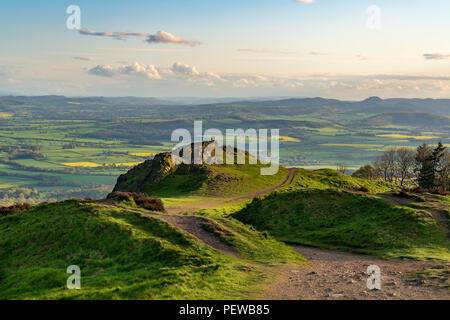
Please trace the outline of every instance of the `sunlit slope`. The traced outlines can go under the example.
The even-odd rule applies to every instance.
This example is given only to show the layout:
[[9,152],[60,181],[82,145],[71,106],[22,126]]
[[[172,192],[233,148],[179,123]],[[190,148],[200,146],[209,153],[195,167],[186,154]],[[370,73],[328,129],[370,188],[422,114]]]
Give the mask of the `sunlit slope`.
[[351,190],[356,190],[363,188],[370,192],[375,193],[386,192],[398,188],[398,187],[380,180],[371,180],[356,178],[331,169],[322,169],[313,171],[309,171],[304,169],[299,169],[289,189],[291,190],[318,189],[324,190],[328,189]]
[[[258,261],[273,264],[304,261],[302,257],[284,245],[236,222],[236,231],[231,225],[224,227],[214,223],[207,224],[211,231],[223,237],[236,253],[236,258],[215,250],[188,234],[155,217],[150,217],[122,209],[79,200],[69,200],[62,202],[37,206],[23,212],[0,218],[0,292],[0,299],[236,299],[248,297],[267,279],[246,257],[251,257]],[[81,290],[67,290],[66,281],[69,276],[66,272],[69,265],[78,265],[81,269]],[[253,251],[247,243],[259,247],[251,256],[248,252]],[[237,256],[243,256],[242,261]]]
[[287,242],[320,247],[338,249],[387,257],[405,257],[423,259],[429,258],[450,260],[449,245],[446,228],[441,225],[425,210],[395,206],[380,198],[358,190],[369,190],[374,193],[387,191],[394,187],[384,183],[352,178],[331,170],[321,170],[314,172],[299,172],[289,188],[271,194],[261,199],[256,199],[245,208],[235,214],[235,218],[262,231],[267,231],[278,239]]

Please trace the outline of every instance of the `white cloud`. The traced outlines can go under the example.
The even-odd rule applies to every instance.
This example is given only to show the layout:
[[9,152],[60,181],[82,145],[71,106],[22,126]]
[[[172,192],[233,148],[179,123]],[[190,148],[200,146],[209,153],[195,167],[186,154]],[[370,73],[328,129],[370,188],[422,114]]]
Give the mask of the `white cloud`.
[[169,32],[165,31],[159,31],[155,34],[146,33],[138,32],[114,32],[108,31],[104,32],[84,29],[81,29],[77,31],[82,35],[94,36],[103,37],[110,37],[119,40],[123,40],[129,37],[143,37],[148,39],[144,40],[148,43],[164,43],[183,44],[191,46],[195,46],[201,43],[195,40],[186,40]]
[[428,60],[443,60],[450,59],[450,54],[444,53],[427,53],[423,54],[423,57]]
[[108,77],[128,76],[131,77],[143,77],[154,80],[167,80],[171,81],[184,80],[190,83],[197,83],[202,85],[211,86],[220,82],[227,82],[228,80],[224,79],[219,75],[212,72],[199,72],[195,66],[193,66],[179,62],[175,62],[170,68],[166,68],[162,67],[160,68],[153,65],[147,65],[136,62],[131,64],[122,64],[118,67],[114,67],[110,65],[98,65],[88,70],[89,74],[97,76]]
[[92,61],[93,59],[94,58],[86,57],[79,56],[75,56],[71,58],[75,60],[88,61]]
[[142,76],[151,79],[161,79],[161,76],[159,72],[155,66],[142,64],[135,62],[135,63],[121,67],[118,70],[120,74],[139,76]]
[[97,66],[89,70],[88,72],[93,75],[105,77],[112,77],[115,75],[115,71],[112,66],[108,65],[97,65]]
[[296,0],[296,2],[307,4],[315,3],[315,0]]
[[112,77],[120,75],[136,76],[145,77],[149,79],[162,79],[156,67],[152,65],[148,65],[142,64],[135,62],[135,63],[118,67],[113,67],[110,65],[97,65],[96,67],[89,69],[88,73],[93,75],[105,77]]
[[314,51],[310,51],[309,54],[309,55],[318,56],[323,55],[327,55],[327,53],[316,50],[312,50]]
[[200,74],[197,70],[195,66],[191,66],[186,64],[182,64],[181,62],[175,62],[172,67],[172,71],[177,74],[179,74],[187,76],[196,76]]
[[146,41],[146,42],[151,43],[166,43],[185,44],[191,46],[195,46],[199,44],[200,44],[200,42],[195,40],[186,40],[182,38],[165,31],[159,31],[154,35],[149,35]]

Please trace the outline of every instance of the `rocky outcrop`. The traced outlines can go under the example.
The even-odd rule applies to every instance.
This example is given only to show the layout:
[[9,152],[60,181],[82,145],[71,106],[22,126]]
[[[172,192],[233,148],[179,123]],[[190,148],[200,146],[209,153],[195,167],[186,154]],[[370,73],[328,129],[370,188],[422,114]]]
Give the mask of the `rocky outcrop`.
[[[155,185],[159,183],[171,174],[188,175],[194,175],[203,176],[207,175],[209,171],[206,165],[186,164],[183,163],[179,164],[174,163],[171,152],[157,154],[154,158],[143,163],[133,168],[125,174],[121,175],[118,179],[113,191],[114,192],[120,191],[125,192],[145,192]],[[216,142],[211,141],[202,143],[202,152],[211,144]],[[190,146],[194,151],[194,143]]]

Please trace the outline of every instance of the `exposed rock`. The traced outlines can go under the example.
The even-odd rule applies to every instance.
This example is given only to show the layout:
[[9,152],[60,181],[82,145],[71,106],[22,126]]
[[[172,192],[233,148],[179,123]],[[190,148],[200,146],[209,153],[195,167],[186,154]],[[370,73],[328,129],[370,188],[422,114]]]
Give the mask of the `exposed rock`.
[[[175,163],[171,152],[157,154],[153,159],[145,161],[145,162],[133,168],[119,177],[113,191],[136,192],[140,192],[144,193],[153,186],[159,183],[171,174],[184,175],[193,175],[206,177],[210,172],[206,164],[193,164]],[[213,163],[215,158],[215,152],[217,144],[214,140],[201,143],[201,148],[195,148],[198,144],[191,143],[191,159],[195,150],[200,151],[205,154],[203,158],[204,163]],[[181,148],[173,153],[183,156],[183,149]],[[215,179],[232,179],[232,177],[220,176]],[[243,151],[235,149],[234,154],[236,155]],[[224,146],[223,150],[226,155],[226,149]]]

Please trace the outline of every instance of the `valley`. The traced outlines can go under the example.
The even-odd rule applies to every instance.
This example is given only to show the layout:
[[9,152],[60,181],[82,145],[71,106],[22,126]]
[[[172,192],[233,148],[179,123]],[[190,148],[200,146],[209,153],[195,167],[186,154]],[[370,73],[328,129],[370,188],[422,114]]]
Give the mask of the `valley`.
[[[12,204],[18,200],[34,203],[84,197],[101,198],[110,192],[118,176],[138,164],[152,158],[157,153],[170,151],[175,143],[170,141],[172,131],[181,127],[191,130],[194,120],[203,119],[205,128],[229,129],[268,128],[280,128],[280,163],[286,167],[300,167],[311,170],[326,168],[336,169],[338,164],[344,164],[348,174],[372,160],[382,152],[393,146],[405,146],[412,149],[423,143],[434,144],[441,140],[447,145],[449,141],[450,117],[447,100],[417,99],[387,99],[372,98],[361,101],[343,101],[328,99],[291,99],[272,101],[241,101],[200,105],[181,105],[173,102],[147,98],[70,98],[62,96],[18,97],[0,97],[0,113],[9,116],[0,118],[0,205]],[[74,103],[78,109],[73,110]]]

